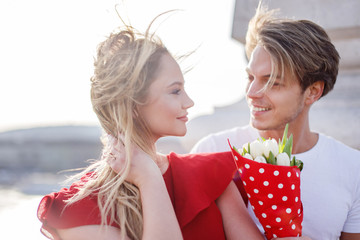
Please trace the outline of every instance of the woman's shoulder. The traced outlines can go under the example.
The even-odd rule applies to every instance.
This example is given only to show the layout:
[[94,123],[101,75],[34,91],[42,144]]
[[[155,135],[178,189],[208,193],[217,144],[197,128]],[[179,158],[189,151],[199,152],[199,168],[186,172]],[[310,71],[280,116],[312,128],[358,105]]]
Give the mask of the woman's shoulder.
[[222,175],[228,173],[232,174],[235,170],[235,165],[232,154],[230,151],[224,152],[198,153],[184,154],[169,153],[169,161],[172,167],[175,171],[179,171],[183,174],[187,174],[194,177],[198,177],[192,173],[200,174],[200,176],[211,174],[211,176],[218,175]]
[[90,175],[86,175],[78,181],[74,183],[68,188],[63,188],[59,191],[48,194],[42,198],[39,204],[37,212],[37,217],[43,223],[41,230],[46,236],[57,234],[56,233],[55,229],[62,229],[75,227],[94,224],[100,224],[100,215],[97,203],[97,199],[96,195],[90,195],[72,204],[68,204],[68,201],[78,192],[80,187],[88,181]]
[[169,153],[169,160],[172,178],[174,197],[175,195],[175,211],[179,220],[180,225],[183,226],[192,220],[197,214],[210,206],[224,191],[231,181],[236,170],[235,164],[231,152],[220,152],[216,153],[207,153],[183,154]]

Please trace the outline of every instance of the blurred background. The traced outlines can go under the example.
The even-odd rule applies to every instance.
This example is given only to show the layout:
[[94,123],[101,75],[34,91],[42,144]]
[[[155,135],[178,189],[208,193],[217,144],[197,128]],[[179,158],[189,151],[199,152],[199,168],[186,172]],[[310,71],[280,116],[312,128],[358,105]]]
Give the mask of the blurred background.
[[[40,223],[36,218],[36,208],[42,196],[53,191],[58,191],[67,175],[72,174],[61,171],[87,165],[87,160],[99,158],[101,148],[100,137],[102,133],[91,107],[89,94],[93,60],[97,44],[121,23],[115,8],[123,18],[141,31],[145,30],[150,21],[157,15],[172,8],[182,10],[162,18],[154,28],[173,55],[182,54],[198,49],[193,55],[180,64],[185,69],[190,66],[195,67],[185,77],[187,92],[196,104],[189,111],[188,134],[182,138],[169,137],[159,140],[158,149],[165,153],[171,151],[187,153],[196,141],[207,134],[232,127],[247,124],[249,116],[244,98],[245,68],[247,63],[244,52],[244,38],[248,21],[253,14],[257,5],[257,0],[180,0],[127,0],[78,1],[62,0],[2,0],[0,4],[0,17],[2,36],[0,45],[2,73],[0,92],[1,115],[0,122],[0,208],[0,239],[46,239],[39,233]],[[284,0],[265,1],[272,8],[280,8],[283,15],[290,17],[311,19],[326,28],[342,57],[339,77],[334,91],[315,104],[310,114],[313,129],[334,137],[355,148],[360,149],[360,61],[360,20],[358,16],[360,2],[356,0],[347,0],[340,2],[333,0],[320,0],[315,3],[309,0],[293,0],[291,4]]]

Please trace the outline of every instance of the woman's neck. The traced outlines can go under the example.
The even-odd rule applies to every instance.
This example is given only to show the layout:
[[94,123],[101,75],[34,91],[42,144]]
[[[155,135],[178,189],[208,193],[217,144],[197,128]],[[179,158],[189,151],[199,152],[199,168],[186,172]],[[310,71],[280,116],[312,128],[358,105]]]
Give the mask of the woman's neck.
[[155,162],[159,168],[162,174],[164,174],[168,168],[169,166],[169,161],[167,157],[168,156],[160,153],[157,153],[157,159],[156,157]]

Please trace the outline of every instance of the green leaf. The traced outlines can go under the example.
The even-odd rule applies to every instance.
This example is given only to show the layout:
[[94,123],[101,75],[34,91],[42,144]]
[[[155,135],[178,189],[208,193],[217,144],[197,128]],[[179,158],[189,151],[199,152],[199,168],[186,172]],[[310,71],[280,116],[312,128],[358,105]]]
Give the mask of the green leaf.
[[240,153],[236,147],[234,146],[233,145],[233,149],[239,153]]
[[303,164],[304,165],[302,161],[298,159],[295,160],[295,164],[300,170],[300,172],[303,168]]
[[268,163],[275,165],[276,164],[276,160],[274,155],[270,150],[269,154],[269,158],[267,160]]
[[296,163],[296,159],[295,156],[293,156],[291,162],[290,161],[290,166],[296,166],[295,163]]
[[288,124],[286,124],[283,135],[281,142],[281,144],[279,141],[279,153],[282,153],[284,148],[287,141],[288,128]]
[[293,135],[291,134],[289,138],[286,142],[284,147],[283,152],[288,153],[286,154],[290,157],[288,158],[291,158],[292,149],[293,141]]

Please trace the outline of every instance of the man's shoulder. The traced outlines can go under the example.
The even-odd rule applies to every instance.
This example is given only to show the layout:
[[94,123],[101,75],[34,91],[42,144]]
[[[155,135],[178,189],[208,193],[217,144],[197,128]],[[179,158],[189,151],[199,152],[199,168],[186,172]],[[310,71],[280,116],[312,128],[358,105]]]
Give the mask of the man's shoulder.
[[225,151],[229,150],[228,140],[234,145],[242,145],[242,142],[246,142],[251,141],[257,138],[258,133],[255,129],[248,125],[244,125],[246,126],[236,127],[220,131],[215,133],[212,133],[200,139],[197,143],[193,148],[191,152],[210,152]]
[[328,151],[335,155],[346,157],[357,157],[359,158],[358,160],[360,161],[360,151],[357,149],[353,148],[338,140],[330,136],[325,135],[320,133],[319,135],[325,149],[322,150]]
[[248,125],[246,125],[244,126],[236,127],[209,134],[201,139],[200,141],[207,141],[211,140],[214,141],[221,140],[219,141],[230,139],[237,139],[242,136],[255,135],[257,134],[255,129]]

